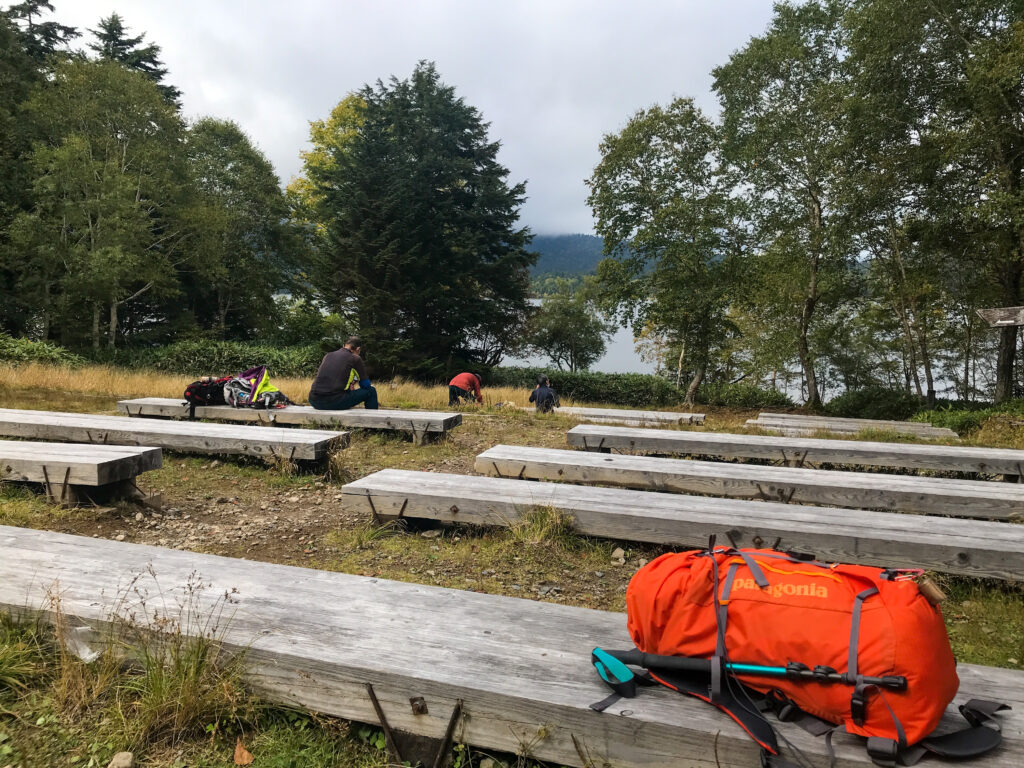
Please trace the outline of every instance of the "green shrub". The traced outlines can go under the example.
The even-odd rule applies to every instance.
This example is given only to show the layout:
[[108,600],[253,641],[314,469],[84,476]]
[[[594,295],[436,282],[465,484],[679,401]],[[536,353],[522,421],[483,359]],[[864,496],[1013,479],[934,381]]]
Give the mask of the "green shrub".
[[903,390],[890,390],[882,388],[865,388],[848,391],[830,401],[824,408],[829,415],[840,417],[897,420],[906,420],[919,410],[923,401],[916,396]]
[[760,388],[755,385],[741,382],[737,383],[717,382],[702,385],[698,392],[697,401],[702,404],[738,408],[792,407],[793,403],[790,398],[783,393],[771,388]]
[[920,411],[913,416],[913,421],[928,423],[936,427],[942,427],[950,429],[963,436],[977,430],[990,417],[996,413],[993,409],[969,410],[964,410],[945,408]]
[[24,338],[16,338],[0,332],[0,362],[13,365],[35,362],[74,366],[80,365],[85,362],[84,358],[71,352],[60,346],[44,341],[34,341]]
[[118,363],[134,367],[154,368],[158,370],[189,375],[231,375],[257,365],[267,365],[272,376],[313,376],[325,352],[319,344],[302,346],[280,347],[239,342],[183,341],[155,349],[129,351],[118,355]]
[[616,374],[592,372],[571,372],[531,367],[496,367],[486,374],[485,383],[495,386],[505,386],[531,389],[535,386],[538,375],[548,375],[553,387],[561,397],[578,401],[600,402],[634,407],[677,405],[683,401],[685,393],[663,378],[647,374]]

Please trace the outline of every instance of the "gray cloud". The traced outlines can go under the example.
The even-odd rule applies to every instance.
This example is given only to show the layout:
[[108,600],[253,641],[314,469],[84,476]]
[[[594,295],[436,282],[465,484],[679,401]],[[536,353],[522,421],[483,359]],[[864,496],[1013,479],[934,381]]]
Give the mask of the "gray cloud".
[[308,146],[308,121],[323,118],[345,94],[377,79],[408,76],[419,59],[435,60],[443,79],[490,121],[492,138],[502,141],[501,161],[510,168],[512,181],[526,180],[528,199],[522,211],[523,222],[539,233],[588,232],[593,228],[584,183],[598,159],[598,144],[604,134],[619,130],[635,110],[679,96],[691,96],[712,114],[718,107],[711,91],[710,70],[765,27],[772,13],[769,0],[635,0],[629,3],[610,0],[375,0],[371,2],[183,0],[141,3],[122,0],[56,0],[56,18],[81,28],[94,27],[99,18],[117,10],[131,30],[162,46],[170,81],[183,91],[183,110],[189,118],[208,115],[236,120],[270,158],[285,183],[300,170],[299,152]]

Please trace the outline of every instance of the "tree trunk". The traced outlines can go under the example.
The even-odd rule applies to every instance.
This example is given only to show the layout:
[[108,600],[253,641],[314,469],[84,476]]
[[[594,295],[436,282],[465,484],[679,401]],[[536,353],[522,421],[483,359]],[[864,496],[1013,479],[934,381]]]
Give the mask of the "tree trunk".
[[971,371],[971,347],[973,339],[973,324],[974,313],[969,311],[967,313],[964,361],[963,399],[968,402],[971,398],[970,373]]
[[692,407],[695,403],[696,395],[705,375],[706,367],[703,363],[697,367],[697,369],[688,387],[684,404]]
[[118,327],[118,304],[115,300],[110,303],[108,338],[108,347],[110,350],[114,350],[116,345],[116,335]]
[[921,323],[919,314],[915,312],[915,329],[917,333],[920,348],[922,364],[924,369],[926,382],[926,399],[927,403],[930,407],[934,407],[936,400],[936,396],[932,368],[930,360],[928,339],[926,330]]
[[676,387],[681,389],[681,379],[686,347],[685,342],[681,343],[680,353],[678,359],[676,375]]
[[808,342],[808,334],[818,298],[818,274],[821,256],[820,236],[823,227],[821,205],[816,197],[810,199],[811,226],[813,242],[811,243],[812,253],[810,268],[810,277],[802,307],[799,327],[798,352],[807,385],[807,398],[806,405],[810,408],[817,408],[821,405],[813,359],[810,352]]
[[[997,362],[997,375],[994,399],[997,404],[1011,399],[1013,395],[1013,379],[1017,337],[1017,328],[1013,326],[1004,326],[999,329],[998,357]],[[1021,298],[1021,289],[1022,267],[1015,266],[1008,269],[1004,278],[1002,296],[1004,306],[1019,306]]]
[[93,309],[92,338],[92,346],[94,351],[98,351],[100,348],[100,323],[101,309],[99,304],[94,304]]

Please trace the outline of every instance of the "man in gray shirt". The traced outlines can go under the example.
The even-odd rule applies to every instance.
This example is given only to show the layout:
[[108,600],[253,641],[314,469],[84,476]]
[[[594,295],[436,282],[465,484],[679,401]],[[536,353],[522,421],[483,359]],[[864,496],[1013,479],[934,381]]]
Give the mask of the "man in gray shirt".
[[361,403],[368,409],[378,409],[378,399],[376,389],[371,385],[362,356],[362,340],[354,336],[349,338],[344,347],[328,354],[323,358],[309,393],[309,403],[318,410],[347,410]]

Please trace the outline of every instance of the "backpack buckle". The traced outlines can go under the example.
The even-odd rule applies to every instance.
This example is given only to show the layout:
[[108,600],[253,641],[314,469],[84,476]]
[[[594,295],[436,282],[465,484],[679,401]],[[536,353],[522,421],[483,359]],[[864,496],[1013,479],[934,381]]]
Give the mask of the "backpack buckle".
[[862,726],[866,718],[866,698],[863,691],[858,687],[851,696],[851,701],[850,708],[852,721],[858,726]]

